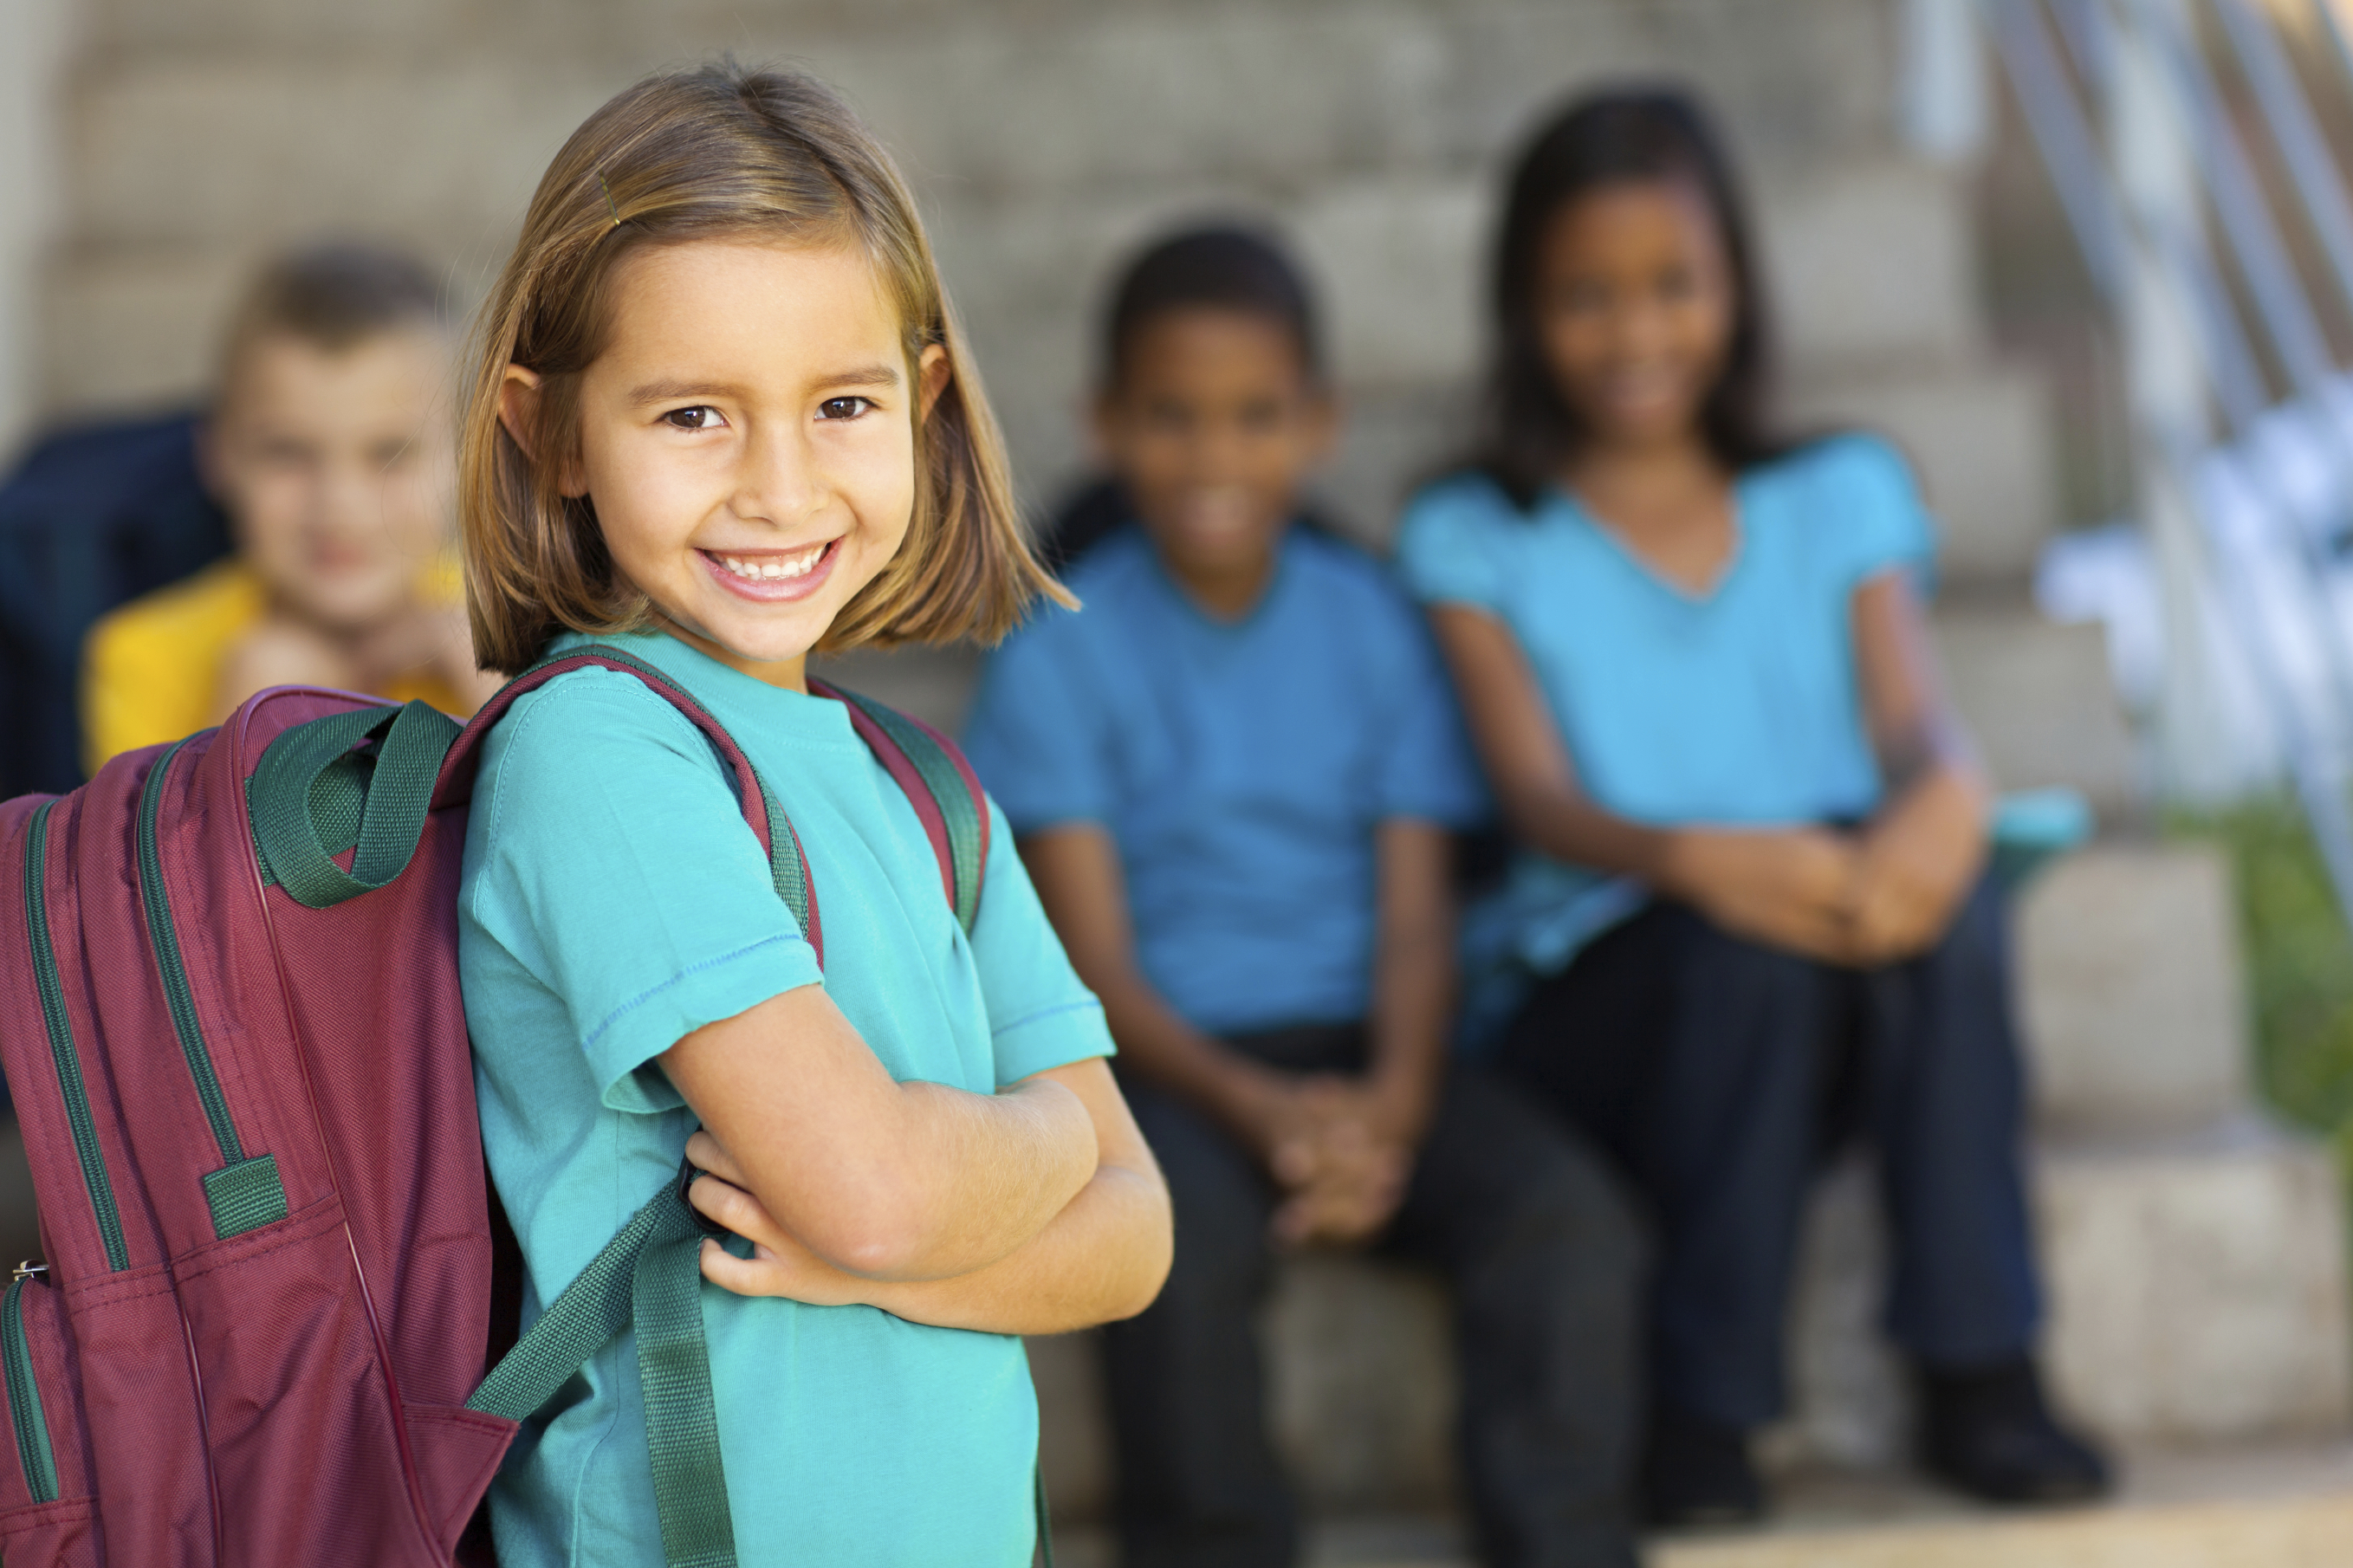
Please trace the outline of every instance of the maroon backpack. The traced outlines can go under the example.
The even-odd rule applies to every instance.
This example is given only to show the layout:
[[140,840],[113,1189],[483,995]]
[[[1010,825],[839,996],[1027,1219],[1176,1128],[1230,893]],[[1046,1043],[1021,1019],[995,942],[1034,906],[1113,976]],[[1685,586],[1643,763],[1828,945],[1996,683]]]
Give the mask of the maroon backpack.
[[[468,801],[484,733],[517,695],[565,670],[593,665],[632,672],[697,723],[731,767],[745,813],[822,963],[822,925],[792,826],[741,750],[691,696],[652,667],[605,647],[555,657],[509,684],[465,730],[431,710],[301,688],[260,693],[216,731],[118,757],[73,794],[0,804],[0,866],[23,896],[0,899],[0,1056],[31,1159],[47,1267],[20,1268],[0,1300],[0,1358],[11,1436],[0,1459],[0,1556],[5,1563],[268,1568],[367,1563],[440,1565],[489,1554],[471,1520],[518,1427],[617,1331],[638,1332],[666,1554],[673,1563],[734,1561],[702,1340],[697,1218],[670,1183],[516,1343],[512,1268],[504,1312],[493,1310],[493,1232],[458,974],[455,912]],[[988,820],[976,782],[951,743],[881,706],[817,686],[847,702],[857,729],[911,798],[940,858],[944,891],[967,930],[976,911]]]

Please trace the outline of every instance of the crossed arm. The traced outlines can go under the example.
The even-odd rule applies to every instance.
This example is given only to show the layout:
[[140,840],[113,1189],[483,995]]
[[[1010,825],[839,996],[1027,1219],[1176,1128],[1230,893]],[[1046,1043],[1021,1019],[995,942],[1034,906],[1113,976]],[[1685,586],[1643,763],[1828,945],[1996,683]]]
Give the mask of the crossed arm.
[[807,985],[688,1036],[659,1058],[666,1073],[704,1123],[687,1152],[708,1175],[690,1189],[696,1208],[754,1245],[747,1260],[705,1243],[704,1276],[737,1294],[782,1296],[818,1305],[869,1304],[917,1322],[1003,1333],[1054,1333],[1134,1314],[1155,1296],[1170,1261],[1170,1217],[1164,1182],[1103,1062],[1092,1059],[1050,1069],[991,1097],[921,1081],[895,1082],[821,987]]
[[1864,717],[1887,788],[1877,813],[1853,835],[1814,825],[1768,828],[1645,825],[1604,810],[1583,791],[1563,740],[1517,639],[1501,621],[1476,608],[1440,605],[1430,616],[1462,700],[1476,746],[1513,830],[1547,856],[1634,877],[1701,910],[1727,930],[1831,963],[1870,964],[1907,957],[1935,944],[1982,868],[1989,793],[1961,726],[1945,697],[1921,605],[1906,574],[1890,570],[1857,587],[1849,611]]

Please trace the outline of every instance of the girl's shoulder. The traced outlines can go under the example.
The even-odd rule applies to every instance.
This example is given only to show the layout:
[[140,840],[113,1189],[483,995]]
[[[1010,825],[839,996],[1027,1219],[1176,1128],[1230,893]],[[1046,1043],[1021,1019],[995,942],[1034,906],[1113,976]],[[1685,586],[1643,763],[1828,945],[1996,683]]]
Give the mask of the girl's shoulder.
[[1746,472],[1743,482],[1750,489],[1803,491],[1810,500],[1829,489],[1846,504],[1917,506],[1918,489],[1911,463],[1894,443],[1883,435],[1866,430],[1842,430],[1812,438]]
[[591,667],[565,671],[517,699],[486,735],[475,790],[475,811],[493,826],[515,800],[551,802],[570,797],[587,779],[607,784],[647,773],[666,773],[683,763],[698,770],[724,774],[718,755],[692,722],[638,678],[617,670]]
[[1875,573],[1896,564],[1927,572],[1936,555],[1937,530],[1905,457],[1891,440],[1869,432],[1847,432],[1823,437],[1744,476],[1744,500],[1750,516],[1789,561],[1807,563],[1801,568],[1845,588]]
[[1541,500],[1535,508],[1523,510],[1492,476],[1477,467],[1466,467],[1442,474],[1422,485],[1409,497],[1402,516],[1402,529],[1438,527],[1487,529],[1526,523],[1544,510]]

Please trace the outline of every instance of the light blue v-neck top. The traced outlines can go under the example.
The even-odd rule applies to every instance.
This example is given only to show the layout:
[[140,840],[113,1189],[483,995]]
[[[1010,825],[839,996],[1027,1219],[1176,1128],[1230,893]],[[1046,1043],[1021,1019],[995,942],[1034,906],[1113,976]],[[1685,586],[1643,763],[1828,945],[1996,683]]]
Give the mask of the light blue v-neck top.
[[[461,973],[489,1167],[526,1260],[528,1322],[676,1171],[695,1120],[653,1059],[685,1035],[795,987],[820,983],[892,1074],[982,1092],[1112,1048],[1099,1005],[1073,974],[998,817],[971,937],[955,921],[918,817],[834,701],[765,686],[662,635],[613,639],[676,679],[723,723],[782,802],[804,847],[825,938],[825,971],[781,901],[714,752],[691,724],[632,676],[592,668],[566,674],[519,700],[487,739],[471,811],[459,909]],[[1018,1339],[913,1324],[875,1310],[741,1298],[706,1284],[702,1306],[739,1562],[1007,1568],[1030,1561],[1038,1412]],[[508,1567],[662,1563],[633,1340],[623,1335],[589,1363],[575,1400],[518,1442],[491,1492],[496,1546]]]
[[[1866,728],[1852,647],[1851,605],[1857,587],[1889,569],[1926,573],[1934,552],[1934,528],[1903,458],[1879,437],[1841,435],[1743,473],[1736,483],[1736,551],[1710,591],[1696,595],[1660,578],[1568,495],[1550,489],[1525,514],[1483,477],[1460,476],[1428,489],[1408,509],[1399,542],[1400,567],[1414,595],[1427,603],[1471,605],[1501,619],[1523,648],[1587,795],[1608,811],[1647,825],[1778,825],[1855,819],[1876,805],[1882,784]],[[1586,940],[1641,901],[1628,885],[1524,852],[1498,910],[1516,957],[1541,972],[1558,968]]]

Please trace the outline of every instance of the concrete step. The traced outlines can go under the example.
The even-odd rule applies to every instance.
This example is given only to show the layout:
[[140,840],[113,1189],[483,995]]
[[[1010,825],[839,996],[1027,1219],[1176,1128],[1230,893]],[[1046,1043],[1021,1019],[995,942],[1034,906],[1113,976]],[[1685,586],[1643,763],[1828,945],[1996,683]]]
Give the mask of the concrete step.
[[1836,375],[1841,367],[1897,366],[1957,360],[1983,338],[1967,191],[1955,174],[1907,158],[1864,155],[1818,167],[1758,190],[1756,205],[1765,279],[1775,302],[1779,350],[1794,375]]
[[2221,852],[2205,846],[2105,841],[2065,858],[2042,874],[2017,900],[2012,925],[2021,1021],[2030,1053],[2037,1121],[2053,1135],[2077,1137],[2183,1131],[2214,1123],[2247,1103],[2247,1008],[2230,867]]
[[1932,626],[1950,694],[1999,785],[2015,789],[2065,785],[2081,791],[2110,819],[2129,814],[2140,794],[2135,742],[2109,672],[2104,630],[2093,625],[2059,626],[2043,618],[2020,590],[1965,591],[1943,595],[1932,609]]
[[[2049,1303],[2042,1352],[2057,1400],[2089,1429],[2113,1443],[2185,1446],[2313,1438],[2343,1434],[2353,1416],[2348,1389],[2344,1204],[2339,1176],[2327,1150],[2249,1117],[2171,1137],[2047,1142],[2034,1157],[2033,1194]],[[1810,1216],[1791,1328],[1795,1414],[1765,1439],[1767,1458],[1782,1467],[1895,1467],[1908,1451],[1911,1412],[1905,1375],[1878,1331],[1886,1247],[1867,1169],[1853,1160],[1823,1183]]]
[[[1985,1510],[1902,1473],[1818,1471],[1778,1479],[1776,1518],[1758,1530],[1653,1538],[1646,1553],[1651,1568],[2338,1568],[2353,1560],[2353,1448],[2340,1444],[2202,1451],[2145,1451],[2123,1458],[2119,1497],[2095,1508],[2021,1514]],[[1374,1512],[1320,1520],[1311,1529],[1308,1568],[1468,1568],[1472,1560],[1459,1523],[1443,1515]],[[1067,1568],[1111,1568],[1116,1557],[1106,1528],[1084,1524],[1057,1527],[1057,1561]]]
[[1783,1511],[1767,1529],[1736,1534],[1662,1539],[1650,1552],[1651,1568],[2336,1568],[2353,1561],[2353,1447],[2333,1443],[2284,1447],[2142,1452],[2124,1458],[2121,1496],[2100,1507],[2026,1514],[1989,1511],[1901,1475],[1830,1472],[1788,1479],[1781,1489]]
[[2056,469],[2049,390],[2036,374],[2022,365],[1965,355],[1937,359],[1921,355],[1896,363],[1871,360],[1819,365],[1793,373],[1784,406],[1794,429],[1861,427],[1886,434],[1912,457],[1928,503],[1941,523],[1939,566],[1949,578],[2023,581],[2031,572],[2042,546],[2056,524]]
[[[2044,1352],[2057,1398],[2088,1427],[2111,1443],[2176,1446],[2336,1439],[2353,1418],[2348,1392],[2344,1207],[2336,1169],[2325,1151],[2249,1120],[2180,1138],[2051,1147],[2035,1159],[2035,1194],[2051,1305]],[[1355,1258],[1317,1256],[1288,1264],[1265,1320],[1275,1433],[1304,1497],[1329,1512],[1430,1509],[1451,1496],[1453,1376],[1444,1294],[1425,1276]],[[1778,1470],[1897,1468],[1908,1451],[1909,1405],[1903,1373],[1876,1331],[1885,1254],[1866,1171],[1856,1161],[1824,1183],[1810,1214],[1791,1327],[1795,1415],[1764,1437],[1761,1458]],[[1032,1343],[1045,1422],[1042,1452],[1050,1489],[1068,1518],[1101,1517],[1110,1480],[1097,1367],[1089,1336]]]

